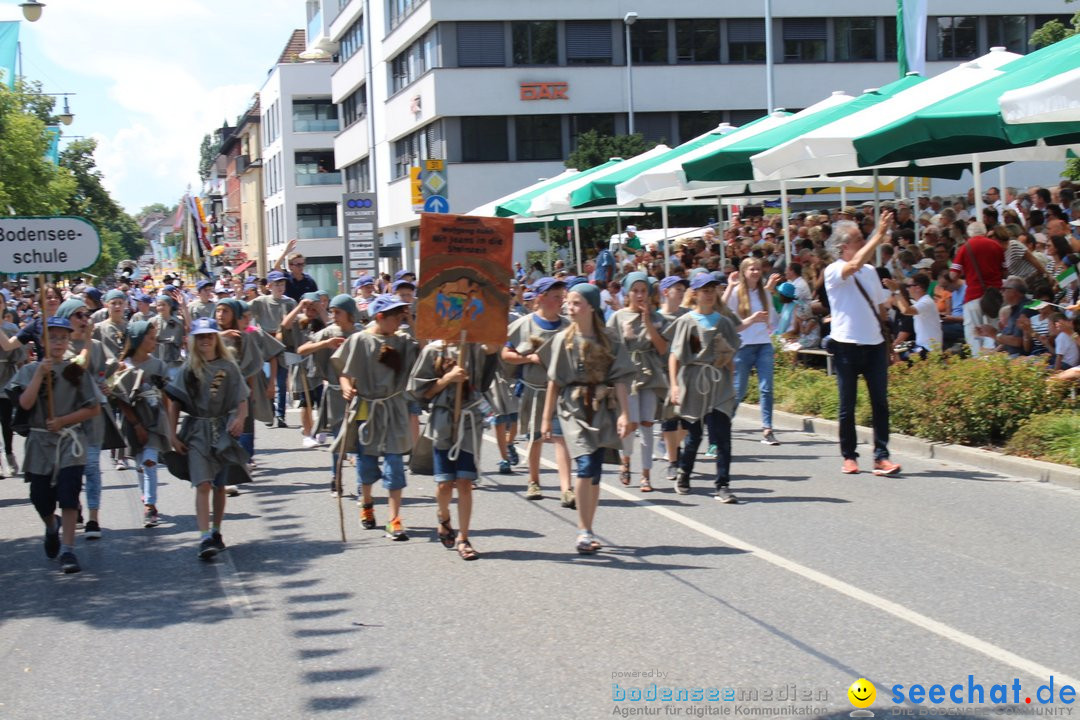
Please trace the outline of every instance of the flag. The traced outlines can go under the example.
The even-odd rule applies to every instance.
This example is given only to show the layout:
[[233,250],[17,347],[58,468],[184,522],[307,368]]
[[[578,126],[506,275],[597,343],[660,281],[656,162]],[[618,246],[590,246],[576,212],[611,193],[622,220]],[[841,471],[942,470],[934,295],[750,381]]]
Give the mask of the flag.
[[1065,270],[1056,277],[1059,287],[1063,289],[1072,285],[1078,281],[1077,267],[1074,265]]
[[18,42],[19,22],[15,21],[0,22],[0,83],[6,84],[9,89],[13,89],[16,75],[16,61],[18,53]]
[[916,72],[925,77],[927,17],[927,0],[898,0],[897,19],[897,46],[899,73],[901,78],[910,72]]
[[1032,300],[1024,304],[1023,308],[1033,310],[1040,310],[1044,307],[1048,306],[1050,304],[1043,301]]
[[48,125],[45,129],[50,142],[45,154],[46,159],[55,165],[59,166],[59,151],[60,127],[53,125]]

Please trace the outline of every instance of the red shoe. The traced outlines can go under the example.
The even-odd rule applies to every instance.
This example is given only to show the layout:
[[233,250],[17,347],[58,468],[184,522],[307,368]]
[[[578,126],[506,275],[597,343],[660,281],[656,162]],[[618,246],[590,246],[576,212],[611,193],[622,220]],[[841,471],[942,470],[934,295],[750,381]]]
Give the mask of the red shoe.
[[889,459],[885,458],[884,459],[876,460],[873,467],[873,475],[886,476],[896,475],[900,473],[901,469],[901,465],[891,462]]
[[854,459],[844,459],[842,465],[842,473],[847,474],[859,474],[858,462]]

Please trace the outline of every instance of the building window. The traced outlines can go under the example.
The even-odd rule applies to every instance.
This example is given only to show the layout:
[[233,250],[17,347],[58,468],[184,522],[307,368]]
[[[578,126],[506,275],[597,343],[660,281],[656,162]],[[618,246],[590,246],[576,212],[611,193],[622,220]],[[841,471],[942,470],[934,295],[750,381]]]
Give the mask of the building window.
[[578,136],[591,130],[595,131],[601,135],[610,137],[615,135],[615,114],[579,114],[570,116],[570,131],[572,147],[576,148]]
[[630,27],[631,43],[631,57],[634,64],[668,64],[668,20],[644,19],[636,22]]
[[893,62],[898,60],[898,45],[896,15],[884,17],[884,59],[888,62]]
[[713,130],[723,122],[723,111],[698,111],[696,112],[679,112],[678,118],[679,142],[685,142]]
[[293,132],[335,132],[339,130],[338,113],[338,107],[328,100],[295,100],[292,107],[293,117]]
[[989,46],[994,47],[999,46],[1004,47],[1009,51],[1019,54],[1026,54],[1028,34],[1027,27],[1027,16],[1019,15],[1012,16],[987,16]]
[[677,54],[676,58],[678,63],[716,63],[720,61],[720,38],[719,21],[714,19],[680,19],[675,21]]
[[544,65],[556,65],[558,61],[557,44],[557,27],[555,21],[524,21],[512,23],[513,51],[513,64],[519,66]]
[[561,116],[555,115],[538,115],[534,116],[515,116],[517,160],[522,161],[562,160],[563,156]]
[[357,162],[345,167],[343,171],[345,178],[345,191],[350,193],[367,192],[371,191],[369,164],[369,160],[366,156]]
[[426,0],[387,0],[388,6],[389,29],[392,30]]
[[643,136],[645,141],[671,145],[672,131],[671,114],[666,112],[658,112],[656,113],[635,113],[635,131]]
[[493,162],[509,160],[508,137],[508,128],[505,116],[485,116],[481,117],[461,117],[461,145],[463,162]]
[[784,58],[785,62],[793,63],[802,62],[824,62],[826,58],[827,31],[826,27],[827,23],[825,18],[788,18],[783,20]]
[[341,63],[344,63],[363,48],[363,40],[364,28],[363,23],[364,19],[361,17],[350,26],[343,35],[340,40],[339,54]]
[[333,238],[338,236],[337,215],[337,203],[332,203],[297,204],[297,234],[299,239]]
[[391,92],[396,93],[416,80],[430,69],[435,66],[435,39],[434,30],[431,30],[392,59],[390,63],[392,80],[391,87]]
[[729,61],[733,63],[752,63],[765,62],[766,55],[765,40],[765,27],[763,19],[733,19],[727,21],[728,31],[728,39]]
[[295,153],[294,164],[295,181],[298,186],[323,185],[336,185],[341,183],[341,173],[334,169],[334,153],[330,151],[305,151]]
[[440,159],[445,157],[441,121],[436,121],[394,142],[394,151],[393,180],[408,176],[410,167],[420,165],[421,161],[428,159]]
[[458,22],[457,27],[457,54],[459,67],[498,67],[505,66],[505,37],[504,24],[500,22]]
[[608,21],[567,21],[565,26],[567,61],[568,65],[612,65],[612,24]]
[[872,17],[860,17],[858,18],[835,18],[834,23],[836,46],[836,61],[875,61],[877,56],[877,19]]
[[978,45],[977,40],[977,16],[949,16],[936,18],[938,60],[962,60],[976,58]]
[[344,127],[349,127],[365,117],[367,108],[366,103],[366,86],[361,86],[343,100],[341,104],[344,123]]
[[728,116],[728,122],[733,126],[738,127],[754,121],[761,118],[767,114],[766,109],[738,109],[729,111]]

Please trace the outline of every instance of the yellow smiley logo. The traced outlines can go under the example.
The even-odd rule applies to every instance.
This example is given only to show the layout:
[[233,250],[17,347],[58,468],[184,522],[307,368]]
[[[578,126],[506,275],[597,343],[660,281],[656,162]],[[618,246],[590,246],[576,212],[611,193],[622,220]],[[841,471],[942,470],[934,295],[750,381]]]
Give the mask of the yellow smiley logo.
[[860,678],[853,683],[848,689],[848,697],[853,706],[860,708],[865,708],[872,705],[876,697],[876,690],[873,684],[864,678]]

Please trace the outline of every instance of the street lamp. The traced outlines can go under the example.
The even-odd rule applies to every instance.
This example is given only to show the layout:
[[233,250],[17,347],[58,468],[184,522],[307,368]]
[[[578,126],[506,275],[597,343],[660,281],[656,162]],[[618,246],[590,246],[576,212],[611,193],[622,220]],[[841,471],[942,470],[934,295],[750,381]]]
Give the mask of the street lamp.
[[40,19],[45,4],[36,0],[27,0],[19,4],[22,9],[24,17],[28,22],[35,22]]
[[625,33],[627,79],[628,107],[628,134],[633,135],[635,131],[634,122],[634,106],[633,97],[632,66],[631,45],[630,26],[634,24],[638,18],[638,13],[632,11],[627,13],[623,18]]
[[60,121],[65,125],[69,125],[73,122],[74,116],[70,110],[68,98],[65,95],[64,100],[64,111],[58,116]]

